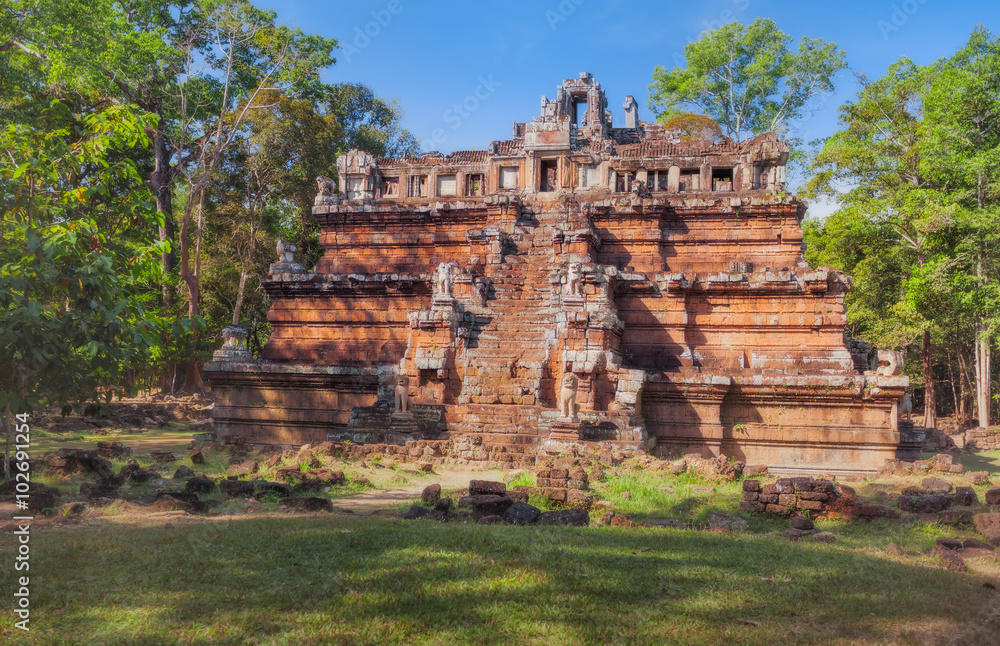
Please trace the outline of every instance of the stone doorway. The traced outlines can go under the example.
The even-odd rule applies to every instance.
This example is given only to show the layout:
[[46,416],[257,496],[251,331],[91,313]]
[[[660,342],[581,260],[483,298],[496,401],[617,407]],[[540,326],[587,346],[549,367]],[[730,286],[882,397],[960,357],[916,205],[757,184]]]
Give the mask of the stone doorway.
[[543,160],[541,163],[541,179],[540,192],[552,192],[557,190],[558,178],[558,174],[557,170],[558,164],[558,160]]

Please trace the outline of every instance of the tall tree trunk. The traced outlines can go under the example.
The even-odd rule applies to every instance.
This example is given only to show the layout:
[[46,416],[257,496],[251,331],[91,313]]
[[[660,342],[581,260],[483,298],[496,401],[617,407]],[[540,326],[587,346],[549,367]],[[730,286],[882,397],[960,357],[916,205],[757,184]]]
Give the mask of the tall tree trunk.
[[963,351],[959,349],[958,355],[960,375],[960,403],[958,413],[963,422],[967,421],[969,416],[968,407],[968,397],[971,390],[971,382],[969,368]]
[[[248,245],[248,250],[246,256],[243,260],[237,297],[233,312],[232,325],[238,325],[241,317],[241,311],[245,296],[245,288],[250,266],[252,264],[255,250],[256,234],[258,227],[258,222],[251,218],[250,234]],[[264,213],[264,205],[261,205],[259,212]]]
[[[151,187],[154,191],[156,212],[163,218],[163,225],[159,227],[159,238],[161,242],[169,242],[169,249],[161,253],[161,267],[165,276],[173,272],[176,266],[175,237],[174,221],[172,215],[172,184],[175,174],[174,169],[170,167],[170,154],[164,132],[158,127],[151,137],[154,151],[154,169],[149,177]],[[173,393],[176,389],[176,367],[173,362],[167,362],[160,389],[165,393]],[[175,299],[174,289],[166,279],[162,286],[162,302],[165,312],[169,312],[173,307]],[[165,344],[170,340],[164,339]]]
[[980,427],[988,427],[990,423],[990,406],[991,384],[990,376],[991,370],[991,351],[987,335],[987,330],[985,322],[981,322],[978,326],[976,342],[976,392],[977,414]]
[[923,426],[926,428],[936,428],[936,396],[931,347],[931,336],[929,330],[925,330],[923,334],[923,346],[922,350],[923,368],[923,374],[925,386],[924,405],[924,421]]
[[[172,214],[172,182],[176,171],[170,167],[170,154],[164,133],[158,128],[152,135],[152,140],[154,155],[154,169],[149,177],[151,187],[154,191],[156,212],[163,218],[164,224],[159,227],[159,240],[170,242],[170,249],[165,251],[161,255],[161,263],[164,274],[172,272],[176,268],[175,237],[174,224]],[[165,282],[163,286],[163,304],[166,309],[173,305],[174,296],[172,288]]]
[[[188,242],[188,228],[190,221],[190,212],[192,208],[189,203],[182,221],[179,235],[180,245],[180,274],[188,289],[188,316],[192,318],[200,314],[200,281],[197,273],[191,271],[190,246]],[[193,359],[188,361],[184,369],[184,379],[182,390],[204,393],[204,383],[201,378],[198,363]],[[203,208],[204,190],[200,194],[199,211]],[[201,263],[199,258],[195,259],[196,266]],[[196,245],[196,254],[201,245]]]
[[954,366],[949,356],[949,359],[946,365],[948,370],[949,380],[953,397],[953,413],[958,417],[959,411],[959,392],[957,387]]
[[236,326],[239,325],[241,314],[241,310],[244,299],[245,291],[245,286],[248,274],[248,270],[245,264],[241,270],[241,272],[237,297],[234,308],[232,319],[232,325]]
[[[981,319],[977,325],[976,344],[976,388],[977,414],[980,427],[988,427],[990,423],[991,367],[991,360],[986,321]],[[981,285],[985,281],[982,257],[983,253],[980,249],[976,270]]]

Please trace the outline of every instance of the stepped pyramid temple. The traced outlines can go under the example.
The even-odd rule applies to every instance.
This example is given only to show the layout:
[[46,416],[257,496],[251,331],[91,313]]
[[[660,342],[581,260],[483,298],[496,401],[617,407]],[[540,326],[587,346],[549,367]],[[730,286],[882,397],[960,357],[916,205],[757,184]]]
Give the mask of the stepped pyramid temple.
[[314,210],[324,254],[312,269],[296,263],[292,246],[279,243],[279,258],[262,282],[270,297],[272,333],[259,361],[247,354],[241,328],[227,328],[224,348],[205,367],[216,395],[214,419],[218,435],[239,435],[254,443],[301,444],[328,440],[436,447],[437,455],[523,465],[542,451],[644,449],[663,457],[675,454],[721,455],[781,471],[859,473],[875,471],[888,458],[919,459],[919,441],[910,422],[898,419],[897,404],[908,385],[898,353],[880,352],[870,368],[867,344],[844,339],[845,297],[851,279],[836,270],[809,267],[803,258],[802,204],[784,191],[788,145],[769,132],[742,143],[681,142],[676,132],[638,120],[637,102],[626,96],[624,126],[614,127],[603,88],[590,74],[561,83],[554,99],[541,98],[541,115],[513,126],[512,138],[475,150],[386,160],[356,149],[338,158],[336,181],[320,177]]

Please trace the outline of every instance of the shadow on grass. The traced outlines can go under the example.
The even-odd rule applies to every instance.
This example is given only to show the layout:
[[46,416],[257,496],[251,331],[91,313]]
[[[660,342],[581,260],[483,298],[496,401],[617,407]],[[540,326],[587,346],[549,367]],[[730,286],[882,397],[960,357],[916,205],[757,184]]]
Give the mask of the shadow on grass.
[[[965,629],[964,644],[991,643],[973,627],[982,625],[981,610],[995,594],[966,577],[931,568],[900,563],[827,545],[787,542],[750,535],[725,535],[653,529],[477,526],[322,515],[284,518],[235,517],[229,521],[151,528],[108,524],[97,528],[40,532],[32,538],[33,627],[24,644],[352,644],[356,643],[599,644],[835,644],[951,641]],[[11,541],[3,542],[4,559],[11,558]],[[7,633],[11,619],[0,620]]]
[[966,471],[986,471],[992,474],[1000,474],[1000,451],[986,451],[988,452],[966,453],[961,454],[956,460],[962,464]]

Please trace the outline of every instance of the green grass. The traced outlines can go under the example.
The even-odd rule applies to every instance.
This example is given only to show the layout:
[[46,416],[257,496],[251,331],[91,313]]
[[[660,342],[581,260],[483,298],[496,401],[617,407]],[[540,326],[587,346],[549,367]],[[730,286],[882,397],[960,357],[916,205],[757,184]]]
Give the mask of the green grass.
[[[992,643],[995,628],[983,620],[997,593],[983,588],[980,581],[931,567],[920,561],[902,562],[833,545],[778,540],[772,537],[639,528],[508,527],[320,515],[288,518],[248,516],[147,528],[110,519],[98,526],[36,532],[32,538],[32,633],[16,634],[18,643],[36,644],[726,644]],[[2,633],[12,635],[12,613],[0,615]],[[6,540],[0,552],[4,561],[13,562],[12,543]]]
[[192,431],[190,425],[179,422],[171,422],[162,427],[139,433],[132,428],[115,428],[101,429],[99,433],[92,429],[57,432],[48,430],[41,425],[33,426],[31,433],[31,454],[35,455],[63,448],[75,448],[94,449],[97,442],[104,441],[121,442],[137,452],[148,452],[152,450],[171,450],[178,453],[185,454],[187,445],[192,441]]
[[[999,561],[970,560],[971,576],[943,571],[931,557],[893,557],[884,550],[890,541],[915,552],[932,547],[937,536],[975,537],[974,529],[889,521],[855,522],[820,518],[818,527],[837,535],[834,544],[786,540],[777,534],[788,526],[787,520],[740,514],[750,521],[750,532],[731,535],[672,529],[477,526],[464,508],[450,524],[335,514],[289,515],[277,512],[278,499],[263,498],[263,510],[246,515],[239,502],[222,502],[211,518],[177,514],[158,519],[136,513],[135,507],[119,502],[79,521],[55,518],[63,527],[38,527],[32,534],[32,633],[13,630],[13,613],[0,613],[0,643],[51,644],[546,644],[773,644],[996,643],[998,593],[982,586],[985,579],[1000,584]],[[606,469],[604,482],[590,481],[594,492],[634,519],[675,518],[699,529],[713,511],[733,514],[741,494],[741,482],[709,483],[693,472],[674,476],[630,463]],[[406,464],[364,469],[357,463],[321,456],[322,466],[371,479],[372,486],[348,484],[317,494],[335,499],[365,491],[434,482],[438,475],[408,472]],[[228,469],[229,451],[207,451],[207,464],[176,463],[151,466],[165,476],[164,488],[184,487],[168,477],[183,464],[217,478]],[[894,492],[921,479],[892,477],[854,484],[866,499],[878,495],[877,483],[890,483]],[[969,470],[981,459],[987,471],[1000,472],[1000,452],[960,458]],[[0,533],[0,562],[13,563],[15,544]],[[508,486],[537,484],[533,473],[524,472],[508,481]],[[260,477],[277,480],[264,455],[252,457],[261,464]],[[47,482],[75,493],[80,478]],[[153,493],[156,485],[134,485],[127,493]],[[14,570],[7,567],[1,585],[12,587]],[[966,478],[934,474],[960,485]],[[895,494],[881,501],[894,506]],[[127,461],[114,460],[116,472]]]
[[976,453],[963,453],[956,461],[961,463],[965,468],[966,471],[989,471],[992,473],[1000,473],[1000,451],[985,451]]

